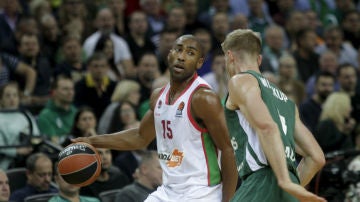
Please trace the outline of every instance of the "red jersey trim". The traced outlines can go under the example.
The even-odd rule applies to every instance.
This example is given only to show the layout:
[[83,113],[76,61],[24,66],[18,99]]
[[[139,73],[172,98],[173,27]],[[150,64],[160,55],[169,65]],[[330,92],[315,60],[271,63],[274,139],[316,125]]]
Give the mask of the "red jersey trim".
[[187,108],[187,111],[188,117],[192,125],[198,130],[203,133],[208,131],[207,129],[200,126],[196,121],[192,115],[191,110],[191,102],[194,92],[198,89],[202,87],[210,88],[209,87],[209,86],[205,84],[201,84],[195,88],[189,97]]

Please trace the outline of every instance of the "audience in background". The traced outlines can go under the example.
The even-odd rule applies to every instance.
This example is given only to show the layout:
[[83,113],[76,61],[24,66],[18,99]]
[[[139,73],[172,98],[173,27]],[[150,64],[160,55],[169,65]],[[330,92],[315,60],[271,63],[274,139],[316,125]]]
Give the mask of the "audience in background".
[[35,153],[27,158],[26,165],[27,172],[26,173],[27,178],[27,182],[26,186],[17,190],[13,190],[11,195],[10,200],[11,201],[23,202],[26,197],[38,194],[49,193],[56,193],[59,191],[55,188],[50,185],[53,175],[53,164],[50,158],[46,154],[42,153]]
[[162,169],[159,162],[157,153],[154,151],[148,151],[143,154],[139,165],[134,174],[136,176],[136,180],[131,184],[126,186],[120,190],[116,197],[115,201],[120,202],[141,202],[145,200],[149,194],[156,190],[156,188],[162,184]]
[[39,129],[34,118],[31,113],[27,111],[20,108],[20,92],[17,83],[11,82],[0,87],[0,108],[2,111],[0,114],[0,146],[18,146],[22,145],[21,147],[5,148],[0,148],[0,168],[5,170],[12,167],[21,166],[21,164],[17,165],[17,161],[19,162],[24,160],[33,150],[31,143],[31,135],[36,136],[40,135]]
[[74,117],[74,121],[73,121],[71,130],[70,130],[69,134],[66,138],[61,144],[64,148],[65,147],[71,143],[71,139],[73,138],[90,136],[97,135],[96,130],[97,125],[97,121],[94,113],[92,109],[88,107],[85,106],[78,109]]
[[97,150],[101,158],[101,172],[99,176],[94,183],[91,184],[87,186],[81,188],[80,193],[81,195],[90,196],[96,197],[99,198],[99,193],[103,192],[104,191],[115,189],[119,189],[125,186],[130,183],[130,182],[127,176],[118,168],[114,166],[113,167],[112,158],[112,154],[110,149],[101,148],[97,148]]
[[113,92],[117,82],[112,81],[107,74],[109,66],[106,56],[102,53],[94,53],[87,61],[87,73],[84,78],[79,81],[75,84],[75,93],[74,102],[77,107],[83,106],[87,106],[92,107],[94,111],[97,119],[99,119],[106,107],[110,104],[111,100],[111,96]]
[[8,202],[10,197],[10,190],[9,181],[7,176],[4,170],[0,169],[0,201],[3,202]]
[[74,93],[74,83],[71,78],[61,75],[59,75],[53,83],[52,90],[52,97],[45,106],[42,110],[38,116],[38,122],[41,133],[48,137],[55,143],[59,144],[64,140],[69,133],[72,126],[76,110],[75,106],[73,105]]
[[59,173],[57,169],[57,164],[55,164],[54,171],[54,177],[55,181],[58,186],[59,191],[58,195],[54,196],[48,200],[50,201],[48,202],[66,202],[70,201],[89,202],[100,202],[100,200],[96,198],[92,197],[83,196],[79,194],[80,192],[80,187],[72,185],[66,182]]
[[325,153],[334,151],[339,150],[344,150],[353,148],[353,142],[352,144],[351,134],[355,126],[355,121],[350,117],[351,111],[351,103],[349,95],[343,92],[334,92],[328,96],[323,106],[318,125],[314,135],[319,144]]

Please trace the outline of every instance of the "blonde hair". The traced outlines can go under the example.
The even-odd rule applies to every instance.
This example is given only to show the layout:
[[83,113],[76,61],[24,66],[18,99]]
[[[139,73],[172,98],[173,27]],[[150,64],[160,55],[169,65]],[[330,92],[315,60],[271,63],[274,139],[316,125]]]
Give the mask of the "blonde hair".
[[140,85],[138,82],[131,80],[123,80],[119,82],[118,83],[112,95],[111,100],[113,102],[119,102],[125,100],[127,96],[128,96],[130,92],[139,91],[140,89]]
[[221,45],[224,52],[228,51],[229,50],[237,52],[241,51],[250,55],[254,55],[257,56],[261,54],[261,39],[259,33],[253,31],[249,29],[238,29],[233,31],[227,35],[224,41]]
[[347,112],[351,109],[351,101],[349,95],[343,92],[334,92],[328,96],[324,104],[323,105],[322,112],[320,116],[320,120],[330,119],[335,122],[336,125],[343,125],[344,123],[344,119],[346,115],[347,114],[343,114]]

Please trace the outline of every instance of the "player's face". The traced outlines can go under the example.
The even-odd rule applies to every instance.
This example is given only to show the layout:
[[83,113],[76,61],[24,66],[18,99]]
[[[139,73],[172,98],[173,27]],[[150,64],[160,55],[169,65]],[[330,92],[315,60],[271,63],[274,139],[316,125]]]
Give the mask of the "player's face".
[[52,168],[52,162],[48,159],[42,158],[40,158],[36,160],[35,170],[27,175],[28,177],[29,184],[37,188],[38,191],[45,191],[49,190],[50,186],[50,181],[51,183],[53,173]]
[[9,185],[8,178],[4,172],[0,172],[0,201],[8,201],[10,196],[10,189]]
[[175,43],[168,56],[170,74],[173,81],[184,81],[191,77],[196,71],[196,70],[200,68],[203,62],[203,59],[201,55],[201,51],[198,43],[193,39],[184,37],[180,37]]

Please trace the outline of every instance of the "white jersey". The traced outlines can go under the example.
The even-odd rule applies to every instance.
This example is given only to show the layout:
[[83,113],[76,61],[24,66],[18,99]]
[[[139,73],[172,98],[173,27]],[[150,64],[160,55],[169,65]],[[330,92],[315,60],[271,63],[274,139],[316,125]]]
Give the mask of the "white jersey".
[[161,91],[154,109],[154,113],[158,153],[163,172],[163,185],[168,188],[177,193],[182,193],[197,192],[204,187],[208,188],[217,185],[221,183],[221,177],[218,159],[218,150],[212,140],[206,129],[198,125],[191,114],[191,99],[194,92],[201,87],[210,88],[206,81],[196,75],[193,79],[183,91],[179,97],[171,105],[168,103],[170,84],[167,84]]

